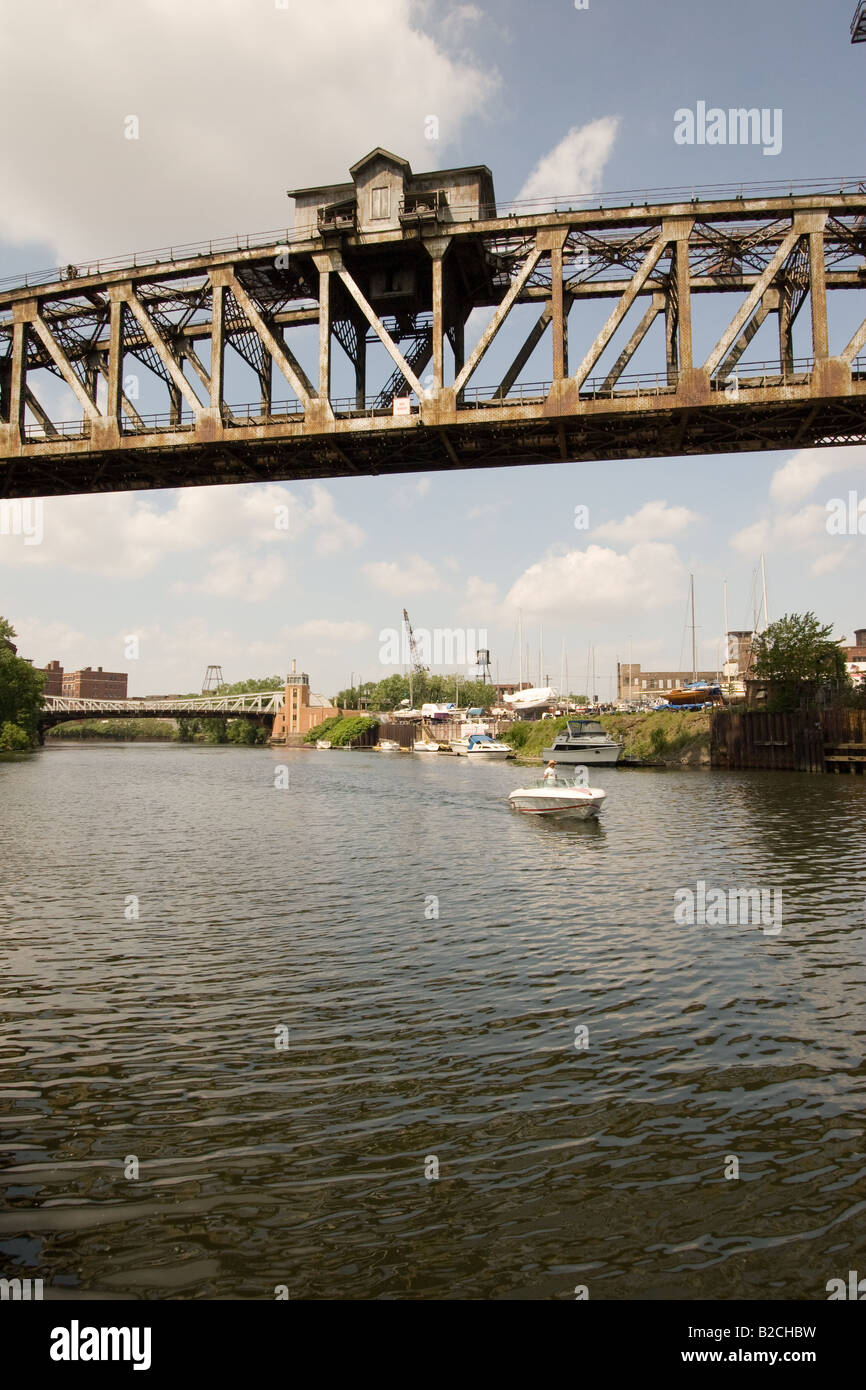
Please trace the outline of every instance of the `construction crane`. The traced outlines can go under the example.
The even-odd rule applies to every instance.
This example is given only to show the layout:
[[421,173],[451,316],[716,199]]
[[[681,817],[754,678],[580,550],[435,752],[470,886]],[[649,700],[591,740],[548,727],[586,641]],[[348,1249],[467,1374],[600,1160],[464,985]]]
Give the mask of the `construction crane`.
[[403,608],[403,617],[407,635],[410,659],[409,680],[409,693],[410,709],[413,705],[413,672],[422,677],[429,673],[429,668],[421,662],[416,641],[406,608]]

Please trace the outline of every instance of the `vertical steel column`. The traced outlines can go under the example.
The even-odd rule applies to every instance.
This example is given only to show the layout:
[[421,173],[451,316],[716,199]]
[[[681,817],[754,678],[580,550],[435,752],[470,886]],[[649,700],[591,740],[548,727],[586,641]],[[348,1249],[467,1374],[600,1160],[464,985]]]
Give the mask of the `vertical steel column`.
[[792,376],[794,368],[792,322],[791,310],[793,289],[790,279],[786,276],[779,295],[778,316],[779,346],[780,368],[783,376]]
[[330,264],[325,257],[315,257],[319,272],[319,358],[318,395],[321,402],[330,402],[331,370],[331,355],[330,350],[331,328],[330,280],[331,272]]
[[225,335],[225,283],[212,272],[211,279],[212,285],[211,353],[210,370],[210,409],[223,416],[223,394]]
[[363,410],[366,404],[366,341],[367,325],[364,317],[359,315],[354,318],[357,336],[357,343],[355,365],[355,397],[356,409]]
[[563,247],[559,245],[551,248],[551,301],[553,344],[552,357],[553,381],[561,381],[568,373],[567,346],[567,323],[564,304],[563,265]]
[[106,416],[118,429],[122,428],[121,410],[122,402],[123,370],[123,303],[122,294],[123,286],[111,292],[110,313]]
[[693,353],[690,276],[689,243],[693,223],[689,222],[675,242],[675,276],[677,292],[678,346],[678,367],[681,372],[690,371],[693,366]]
[[432,347],[433,391],[438,395],[444,387],[444,355],[445,321],[444,260],[451,239],[447,237],[436,237],[424,242],[432,261]]
[[809,235],[812,336],[813,353],[816,363],[826,360],[829,354],[823,224],[824,218],[822,215],[820,230],[810,230]]
[[21,439],[23,432],[24,399],[26,379],[26,338],[27,324],[24,314],[30,305],[16,306],[14,310],[15,316],[12,339],[12,353],[9,392],[9,425],[13,439]]

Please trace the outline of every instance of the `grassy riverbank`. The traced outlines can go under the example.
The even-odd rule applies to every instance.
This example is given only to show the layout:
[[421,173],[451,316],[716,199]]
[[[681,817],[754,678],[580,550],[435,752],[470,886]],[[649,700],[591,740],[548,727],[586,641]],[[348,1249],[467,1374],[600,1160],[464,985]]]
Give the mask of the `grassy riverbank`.
[[179,735],[176,720],[150,718],[132,719],[125,718],[114,720],[71,721],[54,726],[46,731],[46,738],[70,740],[143,741],[178,741]]
[[[709,734],[710,724],[708,711],[655,711],[642,714],[620,714],[602,715],[599,719],[609,736],[625,744],[623,759],[659,766],[709,766]],[[556,733],[566,725],[566,717],[527,724],[517,724],[500,736],[517,749],[517,760],[523,762],[541,761],[543,748],[551,745]]]

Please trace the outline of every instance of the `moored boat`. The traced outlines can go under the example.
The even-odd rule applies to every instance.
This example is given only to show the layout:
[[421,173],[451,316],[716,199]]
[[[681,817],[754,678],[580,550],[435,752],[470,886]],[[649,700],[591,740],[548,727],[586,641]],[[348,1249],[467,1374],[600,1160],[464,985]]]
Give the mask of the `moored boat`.
[[387,739],[380,739],[378,746],[379,751],[384,752],[388,752],[399,751],[400,747],[399,743],[395,740]]
[[330,749],[332,745],[329,740],[323,740],[319,739],[321,740],[316,740],[316,749]]
[[466,754],[470,761],[487,761],[504,760],[514,755],[514,751],[510,745],[496,740],[487,734],[474,734],[469,736]]
[[559,732],[551,747],[543,749],[543,758],[565,765],[586,765],[590,764],[615,765],[621,756],[624,745],[610,738],[599,721],[590,719],[568,720],[566,727]]

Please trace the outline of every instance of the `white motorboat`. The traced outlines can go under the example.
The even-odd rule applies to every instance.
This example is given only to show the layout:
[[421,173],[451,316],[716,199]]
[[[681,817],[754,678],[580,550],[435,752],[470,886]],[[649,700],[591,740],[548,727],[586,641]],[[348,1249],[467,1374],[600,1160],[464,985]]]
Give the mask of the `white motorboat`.
[[610,738],[599,720],[590,719],[568,720],[566,727],[557,734],[551,747],[543,748],[543,757],[558,764],[575,765],[602,764],[607,766],[616,764],[622,753],[624,745]]
[[588,819],[598,817],[606,796],[602,789],[583,786],[577,781],[558,776],[538,780],[535,784],[512,791],[509,796],[509,803],[512,809],[528,814],[546,817],[552,819]]
[[329,740],[320,740],[322,739],[316,741],[316,749],[329,749],[333,746]]
[[399,751],[400,747],[399,743],[395,740],[387,739],[381,739],[378,745],[379,751],[388,752]]
[[470,761],[485,761],[504,760],[514,755],[514,751],[509,744],[495,740],[489,734],[474,734],[469,736],[466,754]]
[[425,739],[415,739],[413,745],[413,751],[416,753],[440,753],[439,743]]

